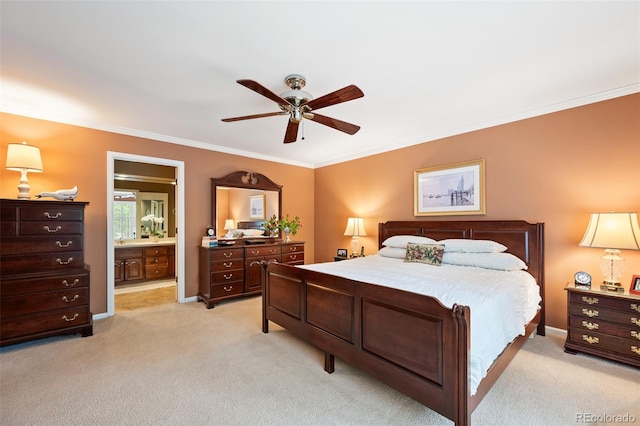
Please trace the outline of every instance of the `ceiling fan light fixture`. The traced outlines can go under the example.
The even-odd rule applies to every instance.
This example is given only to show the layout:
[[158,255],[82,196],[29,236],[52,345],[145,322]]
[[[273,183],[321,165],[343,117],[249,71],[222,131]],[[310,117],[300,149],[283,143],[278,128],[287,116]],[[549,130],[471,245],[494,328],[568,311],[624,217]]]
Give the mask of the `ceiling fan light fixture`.
[[292,89],[291,90],[287,90],[281,93],[280,96],[294,105],[300,105],[314,99],[310,93],[302,90]]

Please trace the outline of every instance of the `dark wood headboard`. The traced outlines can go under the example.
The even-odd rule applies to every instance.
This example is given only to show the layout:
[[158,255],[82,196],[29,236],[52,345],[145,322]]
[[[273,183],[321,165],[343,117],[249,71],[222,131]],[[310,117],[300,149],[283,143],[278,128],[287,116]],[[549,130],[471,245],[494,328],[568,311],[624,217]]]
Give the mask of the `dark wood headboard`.
[[528,266],[528,272],[535,277],[540,287],[542,314],[541,323],[544,324],[544,223],[530,223],[518,220],[488,221],[389,221],[378,225],[379,249],[386,238],[396,235],[413,235],[427,237],[437,240],[456,238],[461,239],[472,239],[493,240],[506,246],[508,252],[522,259]]
[[264,230],[264,222],[265,221],[262,220],[258,221],[239,221],[237,224],[237,229],[260,229]]

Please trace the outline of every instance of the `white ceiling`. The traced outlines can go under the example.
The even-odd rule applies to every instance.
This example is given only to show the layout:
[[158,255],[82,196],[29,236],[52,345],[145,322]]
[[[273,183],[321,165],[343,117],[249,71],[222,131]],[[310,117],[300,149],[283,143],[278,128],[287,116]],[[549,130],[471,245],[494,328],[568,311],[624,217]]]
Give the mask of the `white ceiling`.
[[[309,167],[318,167],[474,130],[640,91],[640,1],[376,1],[105,1],[1,1],[1,37],[2,111]],[[306,91],[317,97],[354,83],[366,94],[363,98],[322,109],[319,113],[362,126],[360,131],[352,136],[307,120],[304,129],[305,139],[288,145],[282,143],[287,122],[285,115],[223,124],[222,118],[278,111],[277,104],[234,82],[239,79],[253,79],[278,94],[286,89],[284,76],[299,72],[307,77]]]

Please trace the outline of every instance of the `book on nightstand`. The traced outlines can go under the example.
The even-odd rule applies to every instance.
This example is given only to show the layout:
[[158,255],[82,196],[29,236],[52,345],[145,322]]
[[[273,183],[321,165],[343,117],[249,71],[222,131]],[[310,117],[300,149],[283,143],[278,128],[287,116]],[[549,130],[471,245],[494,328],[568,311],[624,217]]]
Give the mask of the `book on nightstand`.
[[208,247],[206,248],[217,247],[218,245],[218,241],[216,236],[203,236],[202,239],[202,244],[201,242],[202,247]]

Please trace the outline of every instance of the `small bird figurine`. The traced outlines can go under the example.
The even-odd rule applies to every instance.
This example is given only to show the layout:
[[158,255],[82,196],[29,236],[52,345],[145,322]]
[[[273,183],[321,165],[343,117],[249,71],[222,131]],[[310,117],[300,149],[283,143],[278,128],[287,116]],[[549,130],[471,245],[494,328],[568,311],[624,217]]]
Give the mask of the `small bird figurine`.
[[36,198],[51,197],[60,200],[72,200],[76,198],[78,194],[78,189],[76,185],[72,188],[68,189],[63,189],[52,192],[42,192],[36,195]]

